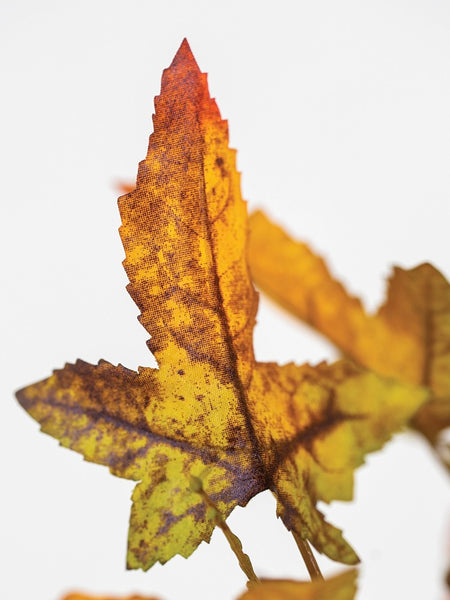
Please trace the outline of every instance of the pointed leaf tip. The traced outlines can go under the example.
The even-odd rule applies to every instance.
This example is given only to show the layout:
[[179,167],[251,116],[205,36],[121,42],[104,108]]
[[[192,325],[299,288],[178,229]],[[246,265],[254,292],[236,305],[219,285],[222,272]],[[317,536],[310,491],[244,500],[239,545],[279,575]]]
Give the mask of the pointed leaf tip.
[[[220,117],[216,104],[210,98],[207,82],[207,75],[201,71],[186,39],[184,39],[173,59],[169,67],[164,70],[161,82],[161,94],[155,98],[155,104],[156,112],[158,112],[158,102],[164,103],[164,96],[169,103],[185,107],[189,105],[196,110],[201,107],[205,109],[204,103],[209,104],[209,112],[212,112],[216,117]],[[168,112],[171,118],[173,117],[172,110],[169,105],[164,112]],[[155,125],[155,132],[157,129],[157,125]]]
[[173,60],[169,68],[177,67],[182,64],[186,68],[190,68],[200,72],[200,69],[187,40],[187,38],[184,38],[178,50],[175,55]]

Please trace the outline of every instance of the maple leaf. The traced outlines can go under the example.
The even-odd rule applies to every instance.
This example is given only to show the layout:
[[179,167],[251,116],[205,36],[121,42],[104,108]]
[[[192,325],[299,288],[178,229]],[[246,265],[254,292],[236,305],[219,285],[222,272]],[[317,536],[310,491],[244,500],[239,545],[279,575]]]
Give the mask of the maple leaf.
[[128,543],[127,567],[147,569],[157,561],[164,563],[177,553],[188,557],[202,540],[209,540],[215,524],[201,497],[189,488],[192,476],[201,478],[205,491],[225,519],[237,504],[243,506],[256,494],[269,488],[277,498],[279,515],[298,540],[310,539],[317,549],[336,560],[351,563],[358,561],[355,552],[316,507],[318,500],[351,499],[354,468],[361,464],[365,453],[379,448],[411,415],[425,399],[424,392],[374,375],[344,361],[318,367],[256,363],[252,340],[258,298],[250,278],[246,257],[247,210],[240,192],[240,180],[235,165],[235,151],[228,148],[228,129],[208,91],[206,76],[201,73],[185,40],[163,77],[160,96],[155,99],[154,133],[150,137],[147,158],[140,163],[135,189],[118,200],[123,224],[120,231],[126,255],[124,264],[129,280],[128,291],[140,309],[139,320],[151,336],[148,346],[158,361],[159,369],[141,368],[136,372],[101,360],[97,366],[80,361],[54,372],[51,377],[17,392],[18,401],[41,425],[43,431],[59,439],[61,444],[82,453],[87,460],[108,466],[113,474],[138,481],[133,493]]
[[259,583],[250,587],[250,589],[240,596],[237,600],[353,600],[356,592],[356,571],[352,569],[331,578],[323,580],[317,580],[309,582],[304,582],[289,580],[263,580]]
[[294,240],[259,210],[250,216],[249,260],[254,279],[261,288],[290,311],[328,337],[347,356],[364,366],[386,376],[397,378],[402,381],[429,387],[432,393],[430,400],[413,416],[412,424],[425,435],[432,445],[436,445],[440,431],[450,425],[450,284],[438,270],[427,262],[407,271],[395,266],[388,286],[386,302],[375,315],[367,314],[360,300],[348,294],[343,285],[332,277],[323,259],[311,251],[306,244]]

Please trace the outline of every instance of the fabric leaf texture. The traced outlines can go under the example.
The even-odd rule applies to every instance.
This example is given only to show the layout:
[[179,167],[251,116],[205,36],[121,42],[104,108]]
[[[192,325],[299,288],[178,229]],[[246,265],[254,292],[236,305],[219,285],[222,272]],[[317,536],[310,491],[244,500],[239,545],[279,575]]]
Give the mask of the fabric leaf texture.
[[155,99],[154,131],[150,138],[147,156],[140,164],[135,188],[118,200],[122,223],[120,232],[126,256],[124,264],[129,280],[128,291],[140,310],[139,320],[151,337],[147,345],[158,361],[159,369],[139,368],[137,372],[101,360],[96,366],[80,360],[54,372],[49,378],[18,391],[18,401],[41,425],[43,431],[59,439],[62,445],[81,453],[87,460],[107,466],[113,474],[136,481],[130,518],[127,567],[147,569],[157,561],[164,563],[176,554],[188,557],[202,541],[209,541],[215,524],[199,495],[190,490],[190,476],[200,477],[205,491],[225,519],[236,505],[244,506],[259,492],[270,489],[277,499],[278,513],[287,527],[335,560],[354,564],[358,557],[337,528],[326,522],[316,502],[352,498],[354,469],[363,462],[365,453],[376,450],[409,419],[426,398],[422,389],[381,377],[344,361],[315,367],[256,362],[252,342],[258,299],[251,280],[247,260],[247,210],[240,191],[240,179],[235,164],[235,151],[228,148],[228,128],[208,90],[205,74],[201,73],[185,40],[162,78],[161,94]]

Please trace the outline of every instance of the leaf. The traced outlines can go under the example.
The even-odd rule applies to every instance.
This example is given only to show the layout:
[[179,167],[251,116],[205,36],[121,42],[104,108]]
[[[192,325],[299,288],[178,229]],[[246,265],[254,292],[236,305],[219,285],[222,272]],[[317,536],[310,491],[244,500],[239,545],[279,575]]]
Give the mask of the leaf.
[[146,159],[140,163],[135,190],[118,199],[122,220],[121,235],[126,255],[124,265],[129,278],[128,290],[141,312],[139,320],[152,337],[148,344],[157,359],[160,369],[142,368],[137,372],[102,361],[96,366],[80,361],[54,372],[51,377],[17,392],[18,401],[41,425],[43,431],[59,439],[61,444],[82,453],[87,460],[108,466],[113,474],[138,481],[133,494],[128,543],[128,567],[147,569],[157,561],[164,563],[177,553],[188,557],[202,540],[209,540],[215,524],[200,495],[190,489],[191,476],[199,477],[207,494],[225,519],[237,504],[243,506],[256,494],[270,488],[278,500],[278,512],[287,527],[334,559],[354,564],[358,558],[339,530],[327,523],[316,507],[318,500],[351,499],[353,471],[363,460],[364,453],[379,448],[411,415],[425,399],[424,392],[370,374],[346,362],[315,367],[256,363],[252,341],[257,302],[246,259],[247,212],[241,196],[234,151],[228,148],[228,131],[185,40],[170,67],[164,73]]
[[356,571],[352,569],[326,580],[317,580],[310,582],[301,582],[289,580],[264,580],[260,583],[253,586],[236,600],[353,600],[356,592]]
[[423,433],[432,444],[436,444],[439,432],[450,425],[450,285],[438,270],[426,263],[409,270],[395,267],[389,283],[386,302],[375,315],[367,315],[359,299],[349,295],[341,283],[332,277],[323,259],[312,252],[305,244],[295,241],[260,211],[250,216],[249,258],[253,276],[258,285],[287,309],[317,329],[337,345],[343,353],[362,365],[386,376],[397,378],[402,381],[429,387],[432,393],[430,401],[422,407],[412,420],[413,425]]

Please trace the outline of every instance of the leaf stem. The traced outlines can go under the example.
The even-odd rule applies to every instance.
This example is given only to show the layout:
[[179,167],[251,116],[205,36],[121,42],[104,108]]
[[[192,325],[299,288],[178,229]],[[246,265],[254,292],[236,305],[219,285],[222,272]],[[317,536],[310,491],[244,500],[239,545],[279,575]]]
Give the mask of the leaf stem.
[[214,520],[216,525],[222,530],[229,544],[231,549],[237,557],[240,567],[247,577],[248,581],[252,583],[259,583],[259,580],[254,571],[249,556],[243,552],[242,544],[238,537],[234,534],[226,523],[225,520],[215,504],[203,489],[202,481],[197,477],[191,476],[190,486],[192,491],[197,492],[202,498],[208,509],[209,513]]
[[323,576],[321,572],[317,562],[313,554],[310,546],[307,540],[300,537],[296,532],[292,531],[293,536],[296,542],[306,566],[310,576],[312,580],[323,580]]

